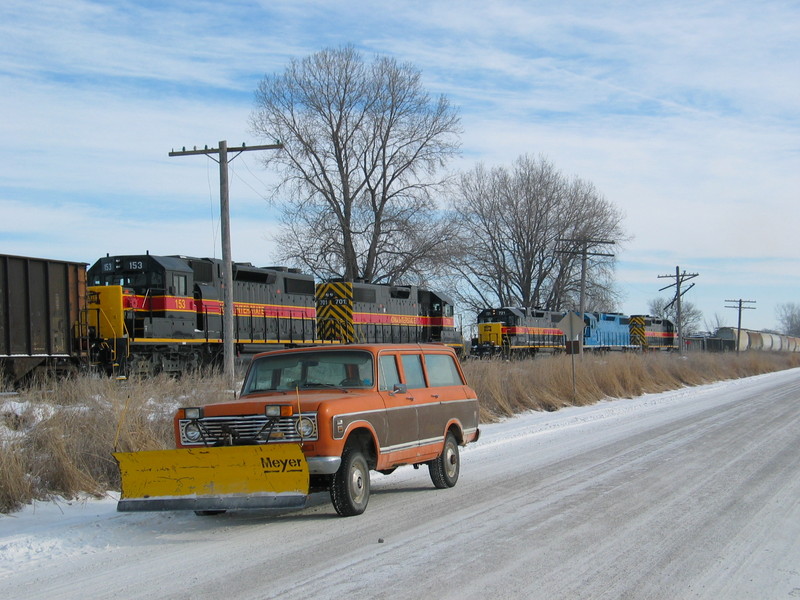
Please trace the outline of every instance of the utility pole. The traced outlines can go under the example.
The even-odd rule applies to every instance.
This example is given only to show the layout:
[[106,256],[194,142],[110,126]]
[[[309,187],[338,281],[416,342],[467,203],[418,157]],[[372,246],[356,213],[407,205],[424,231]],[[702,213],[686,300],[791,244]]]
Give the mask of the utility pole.
[[[169,156],[205,155],[219,163],[220,173],[220,197],[221,231],[223,271],[223,351],[224,375],[229,387],[234,388],[234,313],[233,290],[233,266],[231,249],[228,171],[228,163],[246,151],[283,149],[283,145],[279,143],[268,145],[246,147],[244,143],[239,147],[228,148],[226,140],[219,142],[219,148],[206,148],[198,150],[196,146],[188,151],[184,146],[181,151],[170,151]],[[228,158],[228,151],[237,153],[232,159]],[[218,155],[218,159],[213,156]]]
[[[615,254],[599,252],[589,252],[590,249],[600,245],[615,244],[615,241],[607,240],[596,240],[585,238],[578,238],[572,239],[560,238],[556,241],[575,244],[578,249],[572,250],[558,250],[559,253],[567,254],[580,255],[581,259],[580,293],[579,300],[579,314],[581,319],[583,319],[586,311],[585,300],[585,294],[587,270],[588,257],[593,256],[614,257]],[[583,346],[582,341],[579,344],[579,353],[583,355]]]
[[676,316],[677,324],[679,353],[684,354],[681,312],[681,299],[682,295],[689,291],[696,284],[692,283],[687,289],[681,292],[681,287],[684,282],[700,275],[696,273],[687,274],[684,270],[681,274],[680,268],[676,265],[675,275],[661,275],[657,278],[674,278],[676,282],[658,290],[662,291],[674,286],[676,286],[676,291],[675,298],[663,309],[666,310],[675,303],[676,305]]
[[738,356],[740,350],[741,328],[742,316],[742,310],[749,309],[755,310],[755,307],[749,306],[743,306],[743,304],[748,303],[756,304],[756,301],[752,300],[747,300],[739,299],[737,300],[725,300],[725,302],[736,303],[736,306],[724,306],[727,308],[731,308],[738,309],[738,323],[737,328],[736,351]]
[[581,271],[580,288],[579,311],[580,317],[583,318],[585,311],[585,293],[588,257],[593,256],[613,257],[615,254],[599,252],[589,252],[590,249],[600,245],[615,244],[615,241],[605,240],[596,240],[585,238],[568,239],[564,238],[560,238],[556,241],[576,244],[579,249],[573,250],[560,250],[557,252],[565,254],[581,255]]

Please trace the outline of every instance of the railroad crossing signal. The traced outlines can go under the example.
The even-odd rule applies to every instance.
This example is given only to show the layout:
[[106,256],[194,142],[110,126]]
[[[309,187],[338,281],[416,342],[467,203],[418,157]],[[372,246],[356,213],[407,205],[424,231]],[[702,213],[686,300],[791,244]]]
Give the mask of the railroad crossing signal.
[[570,341],[579,339],[578,337],[584,329],[585,324],[583,319],[577,312],[570,311],[559,321],[556,324],[558,328],[564,331]]

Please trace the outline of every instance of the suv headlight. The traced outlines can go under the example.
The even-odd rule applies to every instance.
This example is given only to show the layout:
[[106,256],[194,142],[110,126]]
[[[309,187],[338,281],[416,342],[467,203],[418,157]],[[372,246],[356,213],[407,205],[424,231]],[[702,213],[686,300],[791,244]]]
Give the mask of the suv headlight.
[[199,425],[195,422],[189,422],[184,425],[183,430],[183,437],[186,442],[192,443],[196,443],[202,440],[202,433]]
[[300,437],[305,439],[310,438],[314,435],[314,424],[313,420],[307,417],[301,417],[296,424],[296,430]]

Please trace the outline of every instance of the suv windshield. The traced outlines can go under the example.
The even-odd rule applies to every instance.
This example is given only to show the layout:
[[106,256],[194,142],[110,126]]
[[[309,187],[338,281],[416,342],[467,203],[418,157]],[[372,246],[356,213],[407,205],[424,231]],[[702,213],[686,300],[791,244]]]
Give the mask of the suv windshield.
[[256,359],[250,369],[243,390],[242,395],[263,391],[286,391],[298,389],[343,388],[372,388],[374,376],[373,359],[371,353],[360,351],[328,351],[303,352],[261,357]]

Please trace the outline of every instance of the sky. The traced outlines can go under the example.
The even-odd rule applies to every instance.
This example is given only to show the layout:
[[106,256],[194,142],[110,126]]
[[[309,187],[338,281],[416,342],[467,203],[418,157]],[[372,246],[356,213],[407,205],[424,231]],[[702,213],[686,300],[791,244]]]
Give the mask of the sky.
[[[737,325],[737,312],[727,300],[755,300],[742,315],[743,328],[777,328],[777,305],[800,302],[800,258],[796,247],[800,225],[800,7],[799,1],[552,2],[535,0],[369,2],[324,0],[143,1],[3,0],[0,17],[0,253],[88,262],[109,254],[177,254],[220,257],[218,164],[204,156],[168,157],[173,148],[272,143],[254,136],[247,127],[256,88],[263,77],[321,49],[353,44],[368,59],[379,53],[416,66],[430,95],[444,94],[461,113],[462,155],[448,166],[456,173],[478,165],[509,166],[522,154],[544,156],[566,175],[588,180],[621,211],[630,241],[613,247],[624,314],[641,314],[655,297],[670,299],[675,272],[697,274],[683,298],[702,310],[705,324]],[[229,163],[233,259],[263,266],[274,263],[277,210],[267,202],[278,177],[262,167],[255,152],[245,152]]]

